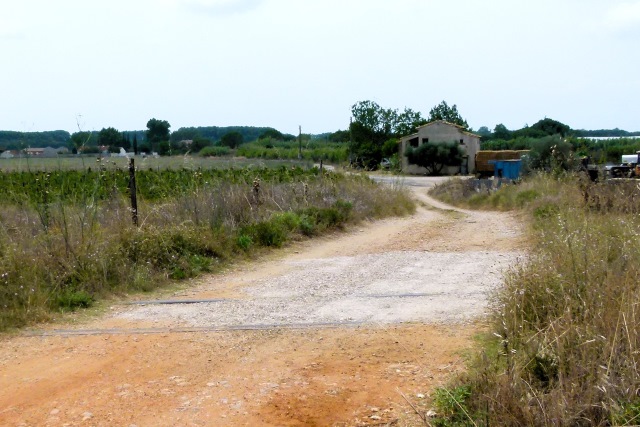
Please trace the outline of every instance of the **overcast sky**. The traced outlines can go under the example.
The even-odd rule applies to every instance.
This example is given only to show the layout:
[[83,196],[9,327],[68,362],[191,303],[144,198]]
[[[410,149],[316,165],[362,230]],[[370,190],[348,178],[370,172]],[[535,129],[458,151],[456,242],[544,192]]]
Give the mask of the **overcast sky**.
[[111,0],[0,0],[0,130],[31,131],[56,130],[99,130],[106,126],[122,130],[144,129],[150,117],[169,121],[172,130],[187,126],[271,126],[283,132],[297,134],[299,124],[305,134],[347,129],[352,105],[360,100],[372,100],[385,108],[413,108],[427,116],[430,109],[443,100],[455,105],[473,129],[502,123],[515,130],[549,116],[574,128],[640,130],[640,1],[594,0]]

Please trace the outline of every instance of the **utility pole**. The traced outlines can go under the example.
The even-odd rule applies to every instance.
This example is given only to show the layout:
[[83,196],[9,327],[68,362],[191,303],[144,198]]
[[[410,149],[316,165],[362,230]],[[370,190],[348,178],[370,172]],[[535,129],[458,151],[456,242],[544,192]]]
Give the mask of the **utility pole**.
[[301,148],[302,142],[301,125],[299,125],[299,135],[298,140],[299,138],[299,148],[298,159],[301,160],[302,160],[302,152]]
[[350,117],[349,134],[349,152],[348,157],[349,165],[351,168],[352,164],[352,148],[353,144],[352,127],[352,117]]

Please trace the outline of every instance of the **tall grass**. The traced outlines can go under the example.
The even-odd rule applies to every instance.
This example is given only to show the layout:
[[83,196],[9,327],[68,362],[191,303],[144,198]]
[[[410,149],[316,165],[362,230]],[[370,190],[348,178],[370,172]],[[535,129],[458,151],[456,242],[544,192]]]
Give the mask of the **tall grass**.
[[[369,218],[404,214],[415,209],[412,200],[400,189],[382,190],[367,178],[325,173],[322,177],[316,169],[305,172],[289,169],[249,169],[230,173],[220,172],[221,179],[203,178],[203,171],[189,171],[193,179],[189,180],[185,174],[165,174],[179,191],[168,191],[140,198],[138,204],[140,227],[133,227],[126,190],[114,185],[111,192],[102,191],[101,175],[87,174],[87,180],[95,180],[95,191],[82,191],[69,198],[51,181],[30,196],[17,197],[0,204],[0,330],[48,319],[55,312],[85,307],[106,296],[134,291],[148,291],[173,279],[182,279],[216,269],[219,265],[240,257],[251,256],[263,248],[281,246],[294,239],[305,238]],[[148,186],[153,182],[165,189],[149,176],[142,183]],[[164,175],[160,170],[155,179]]]
[[[504,287],[495,294],[494,313],[491,318],[491,332],[480,355],[474,360],[468,373],[457,381],[451,388],[468,387],[472,392],[465,398],[464,409],[471,415],[464,417],[463,425],[527,425],[581,426],[640,425],[640,208],[640,188],[637,182],[608,182],[593,184],[582,178],[570,176],[560,178],[537,176],[518,185],[505,188],[484,198],[485,206],[493,207],[495,200],[500,200],[499,207],[519,206],[531,217],[532,250],[527,262],[516,266],[506,275]],[[462,195],[465,183],[458,182],[452,192]],[[450,418],[439,419],[440,425],[453,425]]]

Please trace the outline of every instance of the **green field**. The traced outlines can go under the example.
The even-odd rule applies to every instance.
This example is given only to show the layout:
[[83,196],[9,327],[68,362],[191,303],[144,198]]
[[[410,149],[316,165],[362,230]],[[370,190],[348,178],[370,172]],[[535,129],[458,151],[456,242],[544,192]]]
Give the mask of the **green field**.
[[[214,169],[265,167],[276,167],[284,165],[292,165],[304,167],[311,167],[311,162],[307,161],[250,159],[242,157],[203,157],[184,155],[186,156],[174,156],[148,157],[135,156],[134,160],[137,169],[176,169],[180,168],[195,169]],[[93,169],[106,168],[110,169],[127,168],[129,160],[124,157],[112,157],[81,156],[75,157],[41,158],[31,157],[0,159],[0,171],[10,172],[17,171],[43,171]]]

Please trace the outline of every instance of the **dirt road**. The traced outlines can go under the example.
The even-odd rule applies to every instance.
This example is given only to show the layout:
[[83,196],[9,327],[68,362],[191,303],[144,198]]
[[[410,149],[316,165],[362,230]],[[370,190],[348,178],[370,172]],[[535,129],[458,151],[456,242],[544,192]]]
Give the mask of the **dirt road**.
[[106,316],[72,325],[55,325],[30,336],[4,337],[0,351],[0,426],[171,426],[246,425],[287,426],[418,425],[409,401],[419,409],[427,409],[428,394],[462,366],[461,354],[480,327],[477,319],[486,308],[488,290],[500,284],[500,272],[521,257],[524,246],[518,222],[510,214],[456,211],[429,198],[425,193],[435,180],[415,178],[404,180],[422,205],[416,214],[407,218],[391,219],[363,225],[349,232],[297,244],[250,265],[240,265],[222,274],[204,277],[188,289],[161,298],[172,305],[150,300],[141,305],[115,305]]

